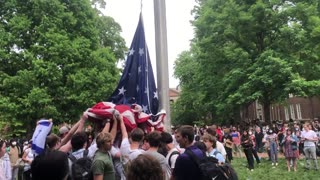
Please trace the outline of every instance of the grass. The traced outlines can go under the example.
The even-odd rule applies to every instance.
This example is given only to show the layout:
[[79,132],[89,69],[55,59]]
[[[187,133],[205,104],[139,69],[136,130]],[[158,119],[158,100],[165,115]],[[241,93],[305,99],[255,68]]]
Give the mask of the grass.
[[[287,170],[286,161],[284,158],[280,158],[278,164],[279,164],[276,168],[272,168],[271,163],[272,162],[265,159],[265,158],[260,161],[262,162],[258,165],[255,163],[254,171],[250,172],[252,171],[247,170],[247,162],[245,158],[235,158],[232,162],[232,166],[236,171],[240,180],[270,180],[274,179],[279,180],[319,180],[320,178],[320,171],[317,171],[313,169],[311,170],[305,170],[304,167],[305,162],[304,158],[301,158],[297,163],[297,171],[295,172],[294,173],[293,168],[289,173]],[[310,166],[313,167],[313,161]],[[319,164],[319,159],[318,162]]]

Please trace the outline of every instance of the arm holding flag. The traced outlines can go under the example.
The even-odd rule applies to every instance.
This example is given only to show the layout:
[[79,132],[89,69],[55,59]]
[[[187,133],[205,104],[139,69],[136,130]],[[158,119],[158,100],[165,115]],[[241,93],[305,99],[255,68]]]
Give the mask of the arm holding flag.
[[66,136],[61,139],[61,143],[62,147],[64,145],[71,140],[71,138],[74,133],[82,131],[84,126],[85,120],[87,119],[87,115],[85,111],[80,118],[77,122],[78,123],[75,123],[69,131]]
[[117,132],[118,121],[116,117],[114,115],[113,118],[113,123],[110,133],[115,140]]
[[72,139],[73,134],[80,132],[82,132],[84,127],[85,122],[88,117],[87,112],[83,112],[83,113],[78,122],[72,127],[68,133],[62,140],[62,142],[68,140],[67,143],[63,144],[60,148],[59,146],[59,151],[66,152],[66,153],[70,151],[72,148],[71,141],[71,137]]
[[122,115],[119,115],[117,119],[119,122],[120,120],[120,125],[122,136],[122,140],[129,137],[128,136],[127,130],[124,123]]

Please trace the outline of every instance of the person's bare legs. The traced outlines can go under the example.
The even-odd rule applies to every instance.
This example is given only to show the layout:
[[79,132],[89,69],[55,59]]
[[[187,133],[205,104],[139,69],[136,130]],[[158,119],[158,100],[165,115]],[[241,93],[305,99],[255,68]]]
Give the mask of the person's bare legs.
[[297,166],[297,160],[298,159],[294,158],[292,160],[293,162],[293,166],[295,172],[297,169],[296,170]]
[[290,171],[290,158],[286,158],[287,166],[289,173]]

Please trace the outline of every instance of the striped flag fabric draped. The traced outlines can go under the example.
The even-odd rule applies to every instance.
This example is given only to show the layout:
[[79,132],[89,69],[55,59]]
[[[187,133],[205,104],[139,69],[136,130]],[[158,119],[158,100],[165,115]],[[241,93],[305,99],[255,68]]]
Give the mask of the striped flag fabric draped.
[[99,102],[91,108],[88,109],[88,116],[90,121],[97,122],[101,121],[100,122],[104,119],[112,119],[115,114],[121,114],[123,118],[124,123],[128,132],[129,132],[134,129],[134,128],[139,127],[143,129],[147,132],[150,132],[152,126],[155,130],[162,131],[163,131],[164,126],[163,125],[163,121],[166,115],[165,111],[163,110],[159,112],[155,115],[142,112],[142,108],[141,106],[137,104],[133,104],[131,107],[127,105],[116,105],[110,102]]

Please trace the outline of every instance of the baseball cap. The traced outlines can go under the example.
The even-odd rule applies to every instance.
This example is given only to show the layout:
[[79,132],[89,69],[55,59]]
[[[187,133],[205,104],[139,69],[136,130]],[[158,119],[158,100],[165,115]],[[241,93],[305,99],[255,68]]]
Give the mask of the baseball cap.
[[62,126],[59,130],[59,134],[61,135],[66,133],[70,130],[65,126]]

